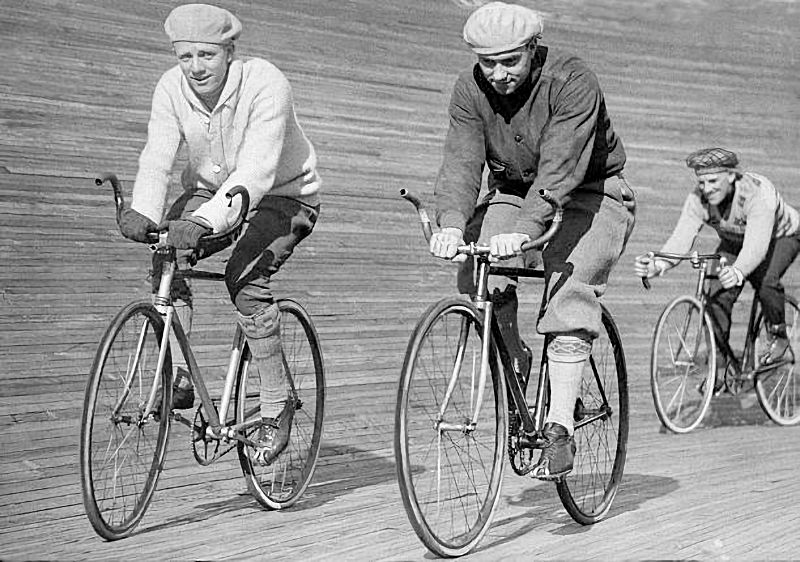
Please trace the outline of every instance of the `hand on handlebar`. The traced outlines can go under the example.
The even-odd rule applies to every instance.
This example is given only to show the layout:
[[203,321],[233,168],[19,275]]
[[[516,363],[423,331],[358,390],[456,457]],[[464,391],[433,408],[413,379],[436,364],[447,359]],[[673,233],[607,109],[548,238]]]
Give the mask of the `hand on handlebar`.
[[520,233],[505,233],[493,236],[490,240],[490,261],[498,261],[502,259],[510,258],[522,253],[522,245],[531,239],[529,235]]
[[165,222],[160,225],[160,229],[168,228],[167,244],[178,249],[197,249],[201,237],[211,233],[213,229],[210,226],[206,221],[198,217],[190,216],[179,219]]
[[132,209],[128,208],[121,211],[119,216],[118,225],[122,234],[128,239],[143,243],[147,243],[149,240],[148,234],[157,232],[158,226],[153,220]]
[[744,280],[744,277],[741,271],[737,268],[733,266],[724,266],[719,270],[718,279],[724,289],[729,289],[743,284]]
[[462,231],[459,228],[447,227],[431,235],[430,244],[430,252],[436,257],[451,260],[455,262],[462,262],[466,260],[467,256],[463,254],[457,255],[457,248],[465,244]]
[[669,263],[665,260],[653,257],[652,253],[648,253],[636,257],[634,263],[634,271],[637,277],[649,279],[650,278],[663,275],[665,271],[669,268]]

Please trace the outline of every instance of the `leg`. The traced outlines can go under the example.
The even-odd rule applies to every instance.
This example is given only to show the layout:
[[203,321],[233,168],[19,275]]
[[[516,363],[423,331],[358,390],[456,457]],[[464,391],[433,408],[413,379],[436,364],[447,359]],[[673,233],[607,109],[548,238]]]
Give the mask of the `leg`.
[[294,411],[292,402],[287,399],[290,387],[285,370],[280,338],[279,312],[270,287],[271,278],[291,255],[297,244],[311,233],[319,210],[290,199],[278,197],[265,197],[236,245],[226,268],[226,283],[239,317],[239,323],[247,339],[251,353],[253,366],[258,372],[261,380],[260,405],[263,424],[258,437],[262,462],[268,465],[287,445]]
[[[516,291],[517,279],[512,277],[490,276],[488,289],[493,302],[494,313],[510,356],[510,361],[515,372],[525,386],[529,375],[532,360],[530,350],[520,338],[517,315],[518,303]],[[465,234],[465,242],[476,241],[480,244],[488,244],[491,237],[507,231],[507,225],[514,223],[523,199],[516,196],[498,193],[489,195],[478,207],[468,223]],[[474,262],[468,259],[459,269],[458,284],[460,292],[475,295],[476,289],[473,278],[474,272]],[[522,267],[525,263],[526,259],[521,256],[502,261],[502,265],[509,267]]]
[[766,350],[760,359],[761,365],[769,365],[787,356],[787,350],[791,353],[786,328],[784,288],[781,279],[800,251],[800,240],[796,237],[785,237],[774,240],[764,261],[750,276],[750,280],[757,293],[764,312],[765,325],[769,339]]
[[598,299],[605,291],[608,275],[624,250],[634,219],[633,213],[621,204],[609,198],[594,196],[577,196],[565,211],[564,224],[543,254],[546,280],[545,297],[540,315],[538,327],[539,332],[553,336],[548,346],[548,368],[551,392],[550,407],[544,427],[546,443],[541,456],[532,473],[534,477],[548,479],[559,478],[571,470],[575,449],[573,438],[573,419],[582,373],[591,349],[591,343],[601,331],[601,307]]

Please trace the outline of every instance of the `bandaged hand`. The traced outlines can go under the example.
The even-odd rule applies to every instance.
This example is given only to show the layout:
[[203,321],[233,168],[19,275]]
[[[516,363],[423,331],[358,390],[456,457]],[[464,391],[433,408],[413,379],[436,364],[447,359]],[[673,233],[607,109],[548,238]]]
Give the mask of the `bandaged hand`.
[[665,260],[653,257],[650,253],[636,256],[634,263],[634,271],[637,277],[644,278],[651,278],[663,275],[664,272],[670,268],[670,264]]
[[457,256],[457,250],[459,246],[465,245],[463,238],[463,233],[460,229],[451,227],[446,227],[435,233],[431,237],[429,246],[431,254],[438,258],[451,260],[456,262],[460,262],[465,260],[467,256],[462,254]]
[[510,258],[521,253],[521,246],[526,242],[530,240],[530,236],[522,233],[507,233],[496,235],[491,237],[490,242],[490,259],[493,261]]
[[720,269],[718,276],[720,283],[724,289],[729,289],[743,284],[744,280],[744,276],[740,270],[733,266],[725,266]]

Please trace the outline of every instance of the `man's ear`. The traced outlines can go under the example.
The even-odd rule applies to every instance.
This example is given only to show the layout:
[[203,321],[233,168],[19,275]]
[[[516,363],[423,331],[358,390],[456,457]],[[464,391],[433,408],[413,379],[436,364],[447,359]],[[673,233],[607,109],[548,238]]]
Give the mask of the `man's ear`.
[[228,63],[229,63],[233,60],[235,53],[235,44],[234,42],[230,42],[227,48],[227,55]]

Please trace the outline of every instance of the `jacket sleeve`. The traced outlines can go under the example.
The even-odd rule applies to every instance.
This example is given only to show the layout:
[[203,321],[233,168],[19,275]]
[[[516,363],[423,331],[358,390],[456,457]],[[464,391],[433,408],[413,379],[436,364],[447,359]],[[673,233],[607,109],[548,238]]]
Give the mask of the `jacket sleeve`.
[[661,248],[661,252],[677,254],[685,254],[691,251],[696,238],[707,218],[707,214],[701,202],[700,198],[696,192],[692,192],[686,199],[683,206],[681,214],[670,237]]
[[534,185],[525,199],[517,224],[517,232],[528,234],[533,238],[541,234],[553,213],[552,208],[535,195],[538,189],[548,189],[562,205],[567,202],[571,192],[584,181],[594,148],[596,133],[603,101],[599,85],[595,76],[587,67],[577,68],[556,94],[550,121],[543,131],[540,148],[541,157]]
[[156,86],[153,97],[146,144],[139,158],[139,166],[134,184],[131,207],[157,223],[161,221],[169,184],[172,166],[183,137],[165,75]]
[[777,208],[777,201],[774,190],[759,189],[758,193],[750,200],[747,208],[745,209],[747,220],[742,248],[739,253],[733,265],[746,277],[750,274],[759,266],[766,256],[770,245],[775,224],[775,216]]
[[197,209],[193,215],[204,219],[213,226],[215,232],[223,231],[234,223],[239,214],[240,206],[238,197],[229,208],[225,194],[237,185],[243,185],[248,191],[250,198],[250,209],[257,207],[260,201],[274,186],[278,167],[282,151],[293,149],[284,145],[288,123],[292,119],[294,111],[290,84],[282,73],[275,73],[271,78],[269,86],[263,88],[254,96],[249,112],[248,123],[236,156],[236,167],[212,198]]
[[434,190],[437,223],[441,228],[452,227],[464,230],[467,220],[473,213],[480,190],[483,169],[486,157],[483,124],[466,80],[459,78],[454,87],[449,106],[449,128],[446,136],[443,160],[436,182]]

